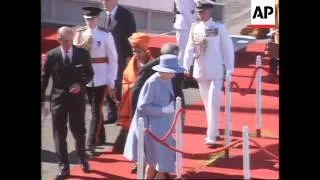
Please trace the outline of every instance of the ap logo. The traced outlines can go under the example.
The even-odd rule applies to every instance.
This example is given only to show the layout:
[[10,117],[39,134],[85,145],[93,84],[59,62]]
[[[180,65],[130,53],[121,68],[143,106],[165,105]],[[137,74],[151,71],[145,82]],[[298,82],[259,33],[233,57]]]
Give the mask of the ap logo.
[[251,25],[249,26],[260,28],[271,28],[275,26],[275,0],[251,0]]

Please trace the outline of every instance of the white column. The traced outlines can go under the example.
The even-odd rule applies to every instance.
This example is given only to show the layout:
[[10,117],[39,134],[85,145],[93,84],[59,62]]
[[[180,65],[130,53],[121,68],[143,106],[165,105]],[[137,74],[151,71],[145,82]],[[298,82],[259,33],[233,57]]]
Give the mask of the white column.
[[262,121],[262,94],[262,89],[261,78],[262,74],[261,69],[262,60],[260,55],[258,55],[256,59],[256,68],[258,68],[257,71],[256,80],[257,78],[256,95],[257,98],[256,103],[256,110],[257,128],[257,137],[261,137]]
[[[231,113],[232,99],[230,87],[231,83],[231,74],[227,73],[226,76],[225,94],[225,109],[226,121],[225,138],[225,144],[226,146],[230,144],[231,140],[232,130],[232,118]],[[225,157],[228,158],[229,158],[229,149],[226,149],[225,152]]]
[[144,125],[143,118],[140,117],[138,123],[138,166],[137,175],[137,179],[143,179],[144,177]]
[[[181,150],[182,148],[182,141],[183,143],[182,136],[182,117],[180,112],[177,118],[176,129],[176,148]],[[180,152],[176,152],[176,170],[177,178],[179,178],[180,179],[182,175],[182,154]],[[181,109],[181,98],[179,97],[176,98],[176,103],[175,116],[177,116],[177,112]]]
[[249,180],[250,178],[250,157],[249,140],[249,135],[248,128],[247,126],[243,126],[243,131],[242,129],[243,135],[243,170],[244,178],[245,180]]

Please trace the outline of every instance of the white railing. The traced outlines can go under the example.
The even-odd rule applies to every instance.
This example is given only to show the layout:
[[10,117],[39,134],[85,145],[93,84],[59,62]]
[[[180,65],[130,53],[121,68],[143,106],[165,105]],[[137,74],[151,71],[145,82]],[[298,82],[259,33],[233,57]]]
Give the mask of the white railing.
[[[182,149],[182,141],[183,143],[182,136],[182,126],[183,126],[181,113],[177,114],[181,108],[182,107],[181,103],[181,99],[182,98],[178,97],[176,99],[176,106],[174,119],[178,114],[176,128],[176,149]],[[176,152],[176,172],[177,178],[181,179],[183,167],[183,161],[182,163],[183,158],[182,157],[182,153],[178,152]]]
[[243,138],[243,170],[244,178],[245,180],[249,180],[250,178],[250,158],[249,139],[249,135],[248,128],[247,126],[243,126],[242,134]]
[[[226,146],[230,144],[231,140],[232,130],[232,122],[231,109],[232,103],[231,85],[231,78],[232,78],[231,74],[227,73],[226,76],[225,94],[225,107],[226,121],[225,138],[225,144]],[[225,157],[228,158],[229,158],[229,149],[226,149],[225,152]]]
[[256,103],[256,115],[257,125],[257,129],[256,133],[257,137],[261,137],[262,121],[262,84],[261,82],[262,70],[261,68],[262,60],[260,55],[258,55],[256,59],[256,63],[257,73],[256,78],[257,82],[256,91],[256,98],[257,96]]
[[138,164],[137,175],[137,179],[144,179],[144,122],[143,118],[140,117],[138,123]]

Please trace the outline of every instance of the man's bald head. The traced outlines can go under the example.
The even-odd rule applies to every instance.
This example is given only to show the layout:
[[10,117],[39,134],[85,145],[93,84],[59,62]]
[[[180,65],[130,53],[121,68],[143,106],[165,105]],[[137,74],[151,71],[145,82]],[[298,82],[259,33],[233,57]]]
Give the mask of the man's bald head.
[[73,39],[73,32],[72,28],[65,26],[60,27],[57,31],[57,37],[58,41],[60,39]]
[[160,54],[170,54],[177,55],[178,57],[179,49],[179,48],[176,44],[172,43],[167,43],[163,45],[160,52],[162,53]]
[[57,40],[63,48],[63,49],[67,50],[71,48],[73,40],[73,32],[72,28],[65,26],[63,26],[59,28],[57,32]]

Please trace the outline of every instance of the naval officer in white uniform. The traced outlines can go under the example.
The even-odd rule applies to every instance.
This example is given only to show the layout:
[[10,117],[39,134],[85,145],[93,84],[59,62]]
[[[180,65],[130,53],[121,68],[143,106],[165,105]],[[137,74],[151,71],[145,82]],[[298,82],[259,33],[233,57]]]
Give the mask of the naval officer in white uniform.
[[175,0],[175,17],[174,28],[176,32],[176,39],[178,46],[180,50],[178,55],[179,65],[181,65],[182,66],[185,50],[188,38],[191,25],[195,22],[197,17],[194,11],[196,6],[196,2],[200,0]]
[[103,10],[95,7],[84,7],[83,9],[85,12],[84,16],[87,26],[78,29],[75,36],[74,40],[74,44],[87,49],[90,53],[92,66],[94,71],[94,76],[92,81],[87,84],[87,90],[86,90],[88,99],[91,106],[92,118],[90,124],[90,126],[87,144],[89,151],[93,152],[96,146],[104,143],[106,139],[105,135],[105,131],[103,123],[103,118],[102,107],[105,96],[105,94],[111,91],[114,94],[115,81],[117,76],[118,66],[118,61],[117,63],[118,56],[115,45],[114,39],[111,33],[107,31],[104,28],[98,27],[99,21],[99,13]]
[[195,59],[194,64],[193,76],[197,81],[199,86],[199,90],[204,104],[207,118],[207,136],[204,143],[212,145],[216,144],[216,140],[219,136],[220,105],[221,88],[223,83],[224,72],[224,68],[226,69],[226,73],[232,73],[234,69],[234,49],[232,41],[225,25],[214,21],[211,16],[213,6],[219,4],[209,0],[200,0],[196,6],[196,11],[199,17],[200,21],[193,23],[190,32],[186,49],[183,65],[186,70],[186,73],[189,73],[190,67],[192,65],[193,59]]

